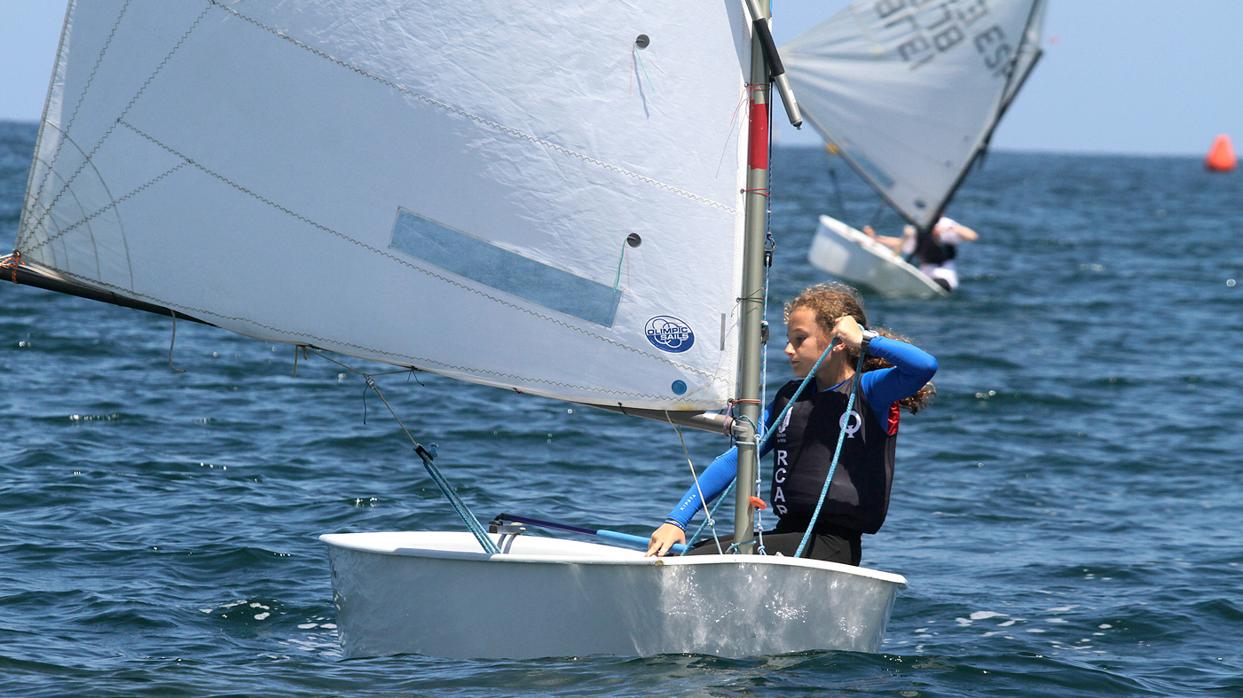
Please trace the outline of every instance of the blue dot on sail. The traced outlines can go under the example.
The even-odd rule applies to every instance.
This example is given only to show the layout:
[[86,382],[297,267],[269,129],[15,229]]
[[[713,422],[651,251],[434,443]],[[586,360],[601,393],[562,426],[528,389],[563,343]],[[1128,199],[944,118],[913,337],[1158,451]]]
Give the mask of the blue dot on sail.
[[686,393],[688,388],[687,384],[681,380],[675,380],[671,386],[672,392],[676,395],[682,395]]

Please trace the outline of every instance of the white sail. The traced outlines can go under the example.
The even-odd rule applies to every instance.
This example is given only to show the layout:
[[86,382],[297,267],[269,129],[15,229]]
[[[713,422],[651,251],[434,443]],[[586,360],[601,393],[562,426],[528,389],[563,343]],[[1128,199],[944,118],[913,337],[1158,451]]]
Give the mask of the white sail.
[[900,214],[921,228],[929,228],[979,151],[1037,57],[1043,8],[1040,0],[967,0],[945,3],[926,3],[913,0],[861,0],[782,47],[783,60],[807,119]]
[[750,31],[739,2],[592,1],[555,3],[305,0],[295,5],[234,0],[94,0],[70,3],[16,245],[23,261],[49,268],[63,277],[267,340],[297,343],[567,400],[652,409],[712,409],[732,398],[736,374],[736,300],[740,285],[746,119],[742,104],[750,61]]

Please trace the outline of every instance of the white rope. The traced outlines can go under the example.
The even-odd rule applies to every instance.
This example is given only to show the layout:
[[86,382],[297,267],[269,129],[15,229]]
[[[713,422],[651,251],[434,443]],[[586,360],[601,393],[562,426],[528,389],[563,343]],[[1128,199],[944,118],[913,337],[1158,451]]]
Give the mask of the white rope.
[[[705,525],[711,529],[714,542],[719,554],[724,554],[715,526],[715,521],[708,507],[707,501],[701,488],[695,468],[681,430],[671,419],[669,412],[665,411],[666,417],[678,436],[697,492],[701,501],[701,506],[705,514]],[[692,541],[687,541],[689,546]]]

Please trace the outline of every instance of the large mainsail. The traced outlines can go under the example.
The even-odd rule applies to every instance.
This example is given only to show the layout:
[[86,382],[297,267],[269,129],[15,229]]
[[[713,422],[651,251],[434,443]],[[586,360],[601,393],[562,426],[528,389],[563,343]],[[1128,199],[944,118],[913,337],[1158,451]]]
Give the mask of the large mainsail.
[[317,347],[506,388],[592,404],[668,410],[717,409],[734,395],[746,135],[745,75],[750,63],[750,36],[740,2],[599,1],[559,3],[306,0],[295,5],[227,0],[94,0],[70,3],[16,244],[23,262],[75,284],[172,310],[250,336]]
[[782,47],[784,62],[807,119],[904,218],[927,230],[936,219],[1038,58],[1044,4],[1042,0],[975,0],[952,3],[924,3],[902,0],[861,0]]

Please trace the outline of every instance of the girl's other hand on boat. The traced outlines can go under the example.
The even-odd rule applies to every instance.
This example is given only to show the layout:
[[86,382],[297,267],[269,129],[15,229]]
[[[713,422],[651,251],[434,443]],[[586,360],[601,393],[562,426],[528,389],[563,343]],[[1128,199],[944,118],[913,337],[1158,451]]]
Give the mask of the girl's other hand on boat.
[[651,536],[646,556],[664,556],[674,544],[684,544],[686,540],[684,530],[673,524],[665,523],[655,530]]

